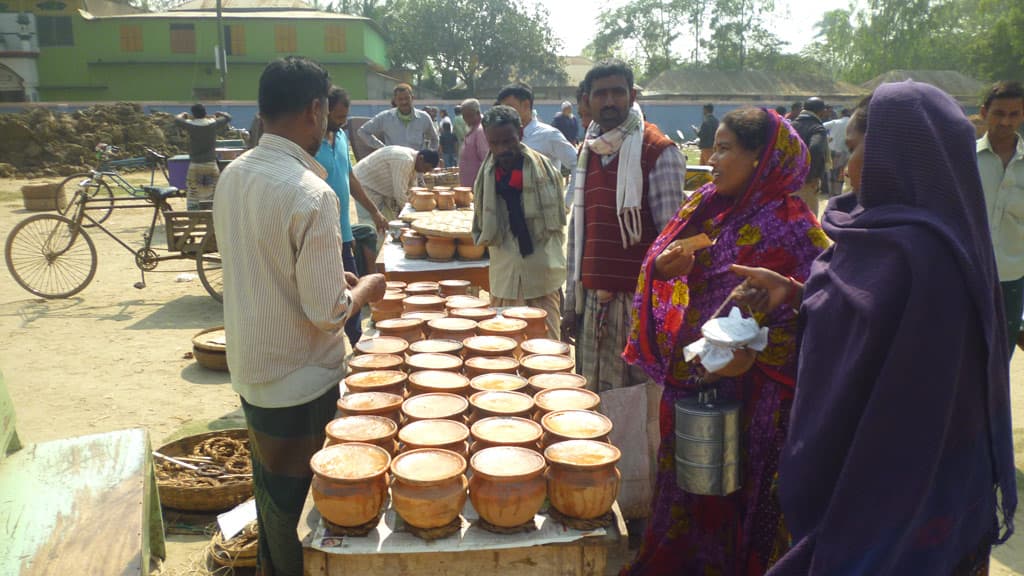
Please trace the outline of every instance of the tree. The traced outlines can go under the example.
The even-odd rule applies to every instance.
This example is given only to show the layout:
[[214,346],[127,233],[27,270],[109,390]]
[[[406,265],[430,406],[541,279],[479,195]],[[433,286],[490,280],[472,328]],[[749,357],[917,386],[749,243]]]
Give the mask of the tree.
[[1024,5],[1018,0],[981,0],[978,11],[978,20],[980,24],[976,30],[970,48],[970,63],[978,72],[979,77],[993,80],[1020,79],[1024,78],[1024,14]]
[[820,21],[815,24],[816,33],[814,42],[803,51],[802,55],[822,63],[832,78],[844,77],[850,71],[858,57],[858,53],[855,48],[855,29],[852,22],[852,14],[850,9],[837,9],[825,13]]
[[775,9],[774,0],[717,0],[711,12],[711,67],[722,70],[742,70],[750,68],[749,58],[752,52],[760,52],[764,53],[779,52],[782,44],[781,40],[766,28],[766,19]]
[[405,1],[391,0],[396,2],[390,27],[391,56],[395,65],[418,71],[435,70],[437,80],[446,77],[461,80],[472,94],[481,86],[495,87],[514,79],[536,84],[563,83],[568,81],[556,51],[560,46],[547,23],[548,15],[541,7],[530,9],[500,0],[412,0]]

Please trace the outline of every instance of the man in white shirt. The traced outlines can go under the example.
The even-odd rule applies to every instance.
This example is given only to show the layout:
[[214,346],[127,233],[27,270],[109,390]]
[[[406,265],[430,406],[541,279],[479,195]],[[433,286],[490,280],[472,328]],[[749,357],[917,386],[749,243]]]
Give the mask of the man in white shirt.
[[[384,215],[389,220],[395,220],[408,198],[408,189],[416,184],[417,175],[434,169],[439,164],[439,157],[436,151],[425,149],[420,151],[400,146],[387,146],[374,152],[355,165],[353,173],[368,197]],[[360,222],[368,223],[373,222],[370,214],[362,206],[357,204],[357,212]],[[384,235],[380,235],[378,244],[382,243]]]
[[847,108],[842,108],[840,117],[823,123],[828,133],[828,139],[832,162],[832,168],[829,172],[830,182],[829,190],[830,196],[837,196],[841,194],[843,189],[843,174],[849,157],[849,153],[846,143],[846,129],[852,112]]
[[1003,81],[995,83],[988,93],[980,112],[987,128],[986,134],[977,141],[978,166],[985,196],[989,223],[1003,297],[1009,349],[1011,356],[1020,331],[1022,312],[1024,308],[1024,140],[1016,133],[1024,121],[1024,87],[1018,82]]
[[565,137],[560,130],[538,120],[533,107],[533,93],[529,85],[520,82],[508,85],[499,92],[496,104],[507,105],[517,110],[520,116],[523,126],[523,136],[522,143],[547,157],[557,169],[562,171],[563,175],[567,175],[575,168],[576,160],[576,149]]
[[413,105],[413,92],[411,86],[403,83],[396,86],[393,91],[393,108],[380,112],[358,129],[358,135],[371,149],[378,149],[387,146],[402,146],[418,150],[424,148],[437,151],[439,144],[439,136],[433,120],[427,112],[415,109]]
[[376,274],[358,279],[343,267],[338,197],[324,179],[325,171],[313,158],[324,137],[327,124],[329,76],[320,65],[299,56],[271,62],[260,76],[258,102],[265,130],[257,146],[232,162],[220,176],[214,213],[224,271],[224,315],[232,388],[240,394],[250,439],[259,536],[257,572],[279,576],[303,575],[302,550],[295,531],[312,477],[309,460],[325,441],[324,427],[334,416],[339,395],[338,383],[345,374],[346,341],[342,329],[351,312],[384,296],[384,276]]

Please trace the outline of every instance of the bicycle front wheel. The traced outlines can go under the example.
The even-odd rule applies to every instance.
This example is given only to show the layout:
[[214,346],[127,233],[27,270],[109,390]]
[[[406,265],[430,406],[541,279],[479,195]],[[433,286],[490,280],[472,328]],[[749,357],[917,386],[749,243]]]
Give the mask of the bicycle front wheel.
[[[88,207],[90,215],[97,223],[102,223],[109,217],[112,210],[114,193],[108,184],[101,180],[94,180],[91,173],[78,173],[67,178],[58,185],[59,189],[58,196],[62,193],[66,199],[66,205],[59,210],[60,214],[75,221],[77,215],[75,211]],[[83,226],[88,227],[94,226],[94,224],[84,219]],[[87,200],[87,204],[82,201]]]
[[32,294],[45,298],[67,298],[83,290],[92,280],[97,269],[97,253],[92,240],[82,228],[67,218],[50,214],[31,216],[16,225],[8,237],[5,246],[5,259],[8,270],[17,283]]
[[202,284],[209,294],[218,302],[223,302],[223,274],[221,257],[218,252],[196,254],[196,258],[198,275]]

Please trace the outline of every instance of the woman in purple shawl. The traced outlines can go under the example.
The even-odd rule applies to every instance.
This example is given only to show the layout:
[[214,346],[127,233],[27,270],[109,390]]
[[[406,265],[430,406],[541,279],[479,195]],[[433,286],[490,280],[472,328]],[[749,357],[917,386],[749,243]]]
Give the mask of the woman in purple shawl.
[[769,573],[773,575],[986,575],[990,547],[1010,536],[1016,499],[1006,352],[999,289],[975,152],[974,129],[953,99],[930,85],[910,82],[882,85],[852,116],[849,141],[864,137],[851,156],[851,180],[862,158],[859,190],[831,201],[822,224],[835,244],[814,263],[806,286],[763,269],[737,269],[756,288],[746,301],[761,301],[770,310],[788,298],[801,303],[804,325],[789,433],[779,466],[779,496],[794,545]]

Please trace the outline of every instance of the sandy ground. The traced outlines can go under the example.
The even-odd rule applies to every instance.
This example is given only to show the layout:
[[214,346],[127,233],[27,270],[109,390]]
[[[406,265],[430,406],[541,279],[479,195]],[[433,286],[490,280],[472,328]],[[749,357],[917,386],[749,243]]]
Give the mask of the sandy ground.
[[[146,277],[148,287],[139,291],[132,286],[140,277],[130,254],[101,233],[92,233],[99,255],[99,268],[93,283],[77,296],[66,300],[39,300],[20,288],[6,271],[0,272],[0,366],[17,409],[17,427],[23,442],[35,442],[133,427],[147,428],[154,448],[175,437],[212,427],[243,426],[238,397],[232,392],[226,373],[206,371],[184,356],[191,351],[191,336],[205,328],[222,324],[221,306],[207,295],[197,278],[189,283],[175,281],[180,272],[194,272],[194,263],[184,260],[165,263]],[[168,557],[160,572],[164,575],[194,574],[207,538],[170,535],[168,539]],[[23,210],[19,189],[24,181],[0,179],[0,237],[5,239],[12,228],[30,213]],[[141,244],[150,213],[146,210],[115,211],[107,223],[130,244]],[[1024,354],[1018,353],[1013,360],[1014,420],[1022,425],[1016,429],[1018,469],[1024,462]],[[1019,536],[994,551],[993,575],[1024,574],[1024,537]],[[157,229],[157,246],[162,246],[163,230]]]

